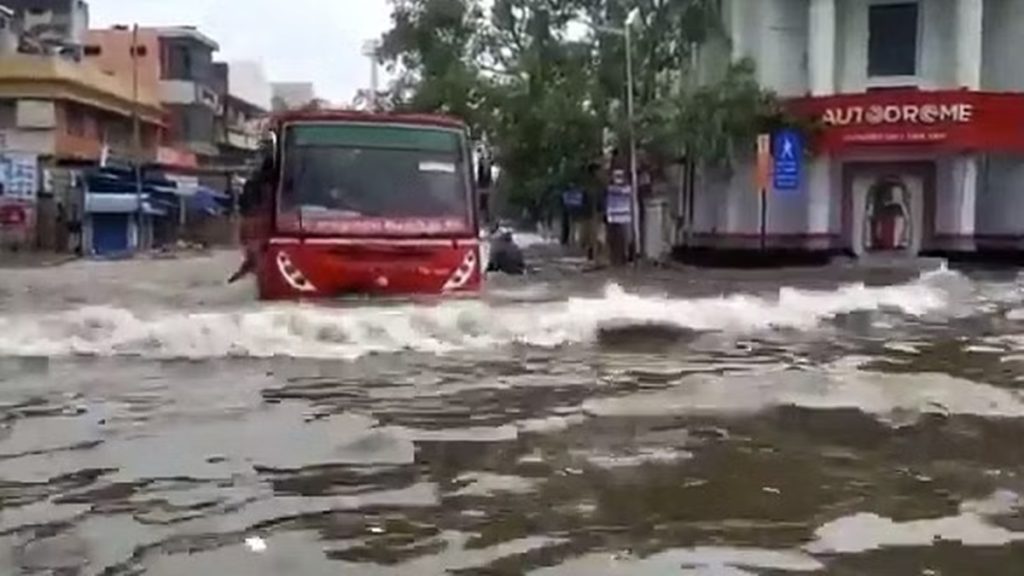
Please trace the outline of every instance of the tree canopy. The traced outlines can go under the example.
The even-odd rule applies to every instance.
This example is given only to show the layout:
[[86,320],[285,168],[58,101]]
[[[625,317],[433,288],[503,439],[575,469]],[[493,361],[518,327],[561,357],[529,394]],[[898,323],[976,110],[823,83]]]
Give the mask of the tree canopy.
[[686,155],[695,160],[729,166],[767,122],[778,121],[782,112],[774,95],[759,88],[752,63],[746,61],[726,66],[713,82],[697,82],[695,51],[715,43],[728,49],[716,0],[401,0],[392,0],[392,28],[384,35],[380,58],[397,76],[392,92],[395,108],[420,112],[441,112],[464,118],[475,136],[492,144],[511,201],[539,216],[554,204],[557,192],[567,186],[587,184],[593,173],[589,168],[602,157],[608,133],[624,144],[629,127],[625,108],[627,90],[624,30],[629,12],[639,11],[632,30],[636,134],[644,154],[668,163]]

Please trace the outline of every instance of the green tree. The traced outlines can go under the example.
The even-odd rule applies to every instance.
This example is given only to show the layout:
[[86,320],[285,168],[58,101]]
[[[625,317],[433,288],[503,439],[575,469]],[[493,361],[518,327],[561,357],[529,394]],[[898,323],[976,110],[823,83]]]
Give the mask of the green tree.
[[495,0],[491,14],[491,25],[487,31],[487,57],[495,74],[488,101],[493,111],[493,140],[498,151],[497,159],[508,176],[502,183],[510,201],[537,219],[549,215],[557,205],[560,190],[568,186],[581,184],[587,177],[587,168],[600,154],[602,122],[594,110],[591,86],[593,78],[594,54],[590,43],[569,39],[567,28],[578,16],[581,3],[570,1]]
[[700,162],[730,165],[766,126],[783,122],[779,99],[759,86],[751,62],[733,64],[718,81],[701,87],[695,81],[695,51],[716,42],[727,47],[716,0],[493,0],[487,10],[481,0],[391,0],[393,28],[384,36],[381,57],[399,76],[394,91],[400,109],[453,114],[464,119],[493,145],[509,200],[539,218],[557,205],[558,192],[567,186],[586,182],[589,165],[600,157],[604,131],[609,128],[624,143],[629,130],[626,115],[625,47],[622,36],[606,30],[622,30],[628,13],[636,7],[640,16],[633,29],[637,139],[640,146],[653,157],[669,161],[687,153]]
[[383,35],[379,56],[398,76],[392,91],[395,108],[414,111],[443,113],[463,118],[475,128],[481,108],[480,74],[476,63],[480,48],[478,30],[483,23],[484,14],[477,0],[392,0],[392,28]]

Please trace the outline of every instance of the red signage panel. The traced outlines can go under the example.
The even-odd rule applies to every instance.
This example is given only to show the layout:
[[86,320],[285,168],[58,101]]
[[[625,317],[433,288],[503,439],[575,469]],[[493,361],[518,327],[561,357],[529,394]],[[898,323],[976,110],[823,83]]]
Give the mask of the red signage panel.
[[791,109],[796,114],[816,121],[823,128],[814,144],[820,151],[840,151],[846,148],[879,145],[912,145],[947,148],[953,150],[1024,152],[1024,94],[957,91],[882,90],[875,92],[797,99],[791,101]]
[[5,227],[22,227],[26,225],[28,221],[27,207],[19,204],[4,204],[0,206],[0,226]]
[[156,160],[158,164],[172,168],[180,168],[193,169],[198,167],[198,161],[196,155],[190,152],[169,147],[159,147],[157,150]]

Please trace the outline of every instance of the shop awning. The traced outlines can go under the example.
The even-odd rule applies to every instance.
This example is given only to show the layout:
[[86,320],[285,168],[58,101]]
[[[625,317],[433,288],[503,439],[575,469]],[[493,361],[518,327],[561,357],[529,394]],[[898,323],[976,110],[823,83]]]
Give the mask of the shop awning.
[[[89,193],[85,197],[85,212],[90,213],[121,214],[139,213],[140,197],[135,194]],[[153,200],[146,196],[142,196],[141,200],[142,212],[147,215],[162,217],[168,214],[167,208],[159,202]]]

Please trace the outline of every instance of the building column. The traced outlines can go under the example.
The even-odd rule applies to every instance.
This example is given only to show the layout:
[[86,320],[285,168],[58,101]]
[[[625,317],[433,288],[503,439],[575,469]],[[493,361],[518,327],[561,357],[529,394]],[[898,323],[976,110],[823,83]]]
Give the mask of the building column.
[[952,238],[944,247],[954,251],[973,251],[975,247],[974,234],[975,234],[977,195],[979,183],[979,161],[977,156],[971,155],[965,155],[952,158],[952,167],[953,183],[950,196],[946,201],[946,218],[941,219],[946,222],[946,229],[941,232],[948,235]]
[[[808,44],[808,86],[811,96],[830,96],[836,93],[836,0],[810,0],[808,18],[809,25]],[[820,155],[807,163],[805,188],[807,200],[807,222],[806,233],[812,235],[828,234],[830,230],[832,206],[840,196],[838,190],[833,190],[831,174],[832,160],[828,155]]]
[[[984,0],[957,0],[956,11],[956,82],[958,87],[974,91],[981,90],[983,51],[983,32]],[[951,232],[956,240],[950,248],[954,250],[965,251],[973,251],[976,217],[976,203],[979,180],[979,159],[977,155],[966,155],[954,158],[954,194],[950,201],[952,228]]]
[[731,61],[738,61],[746,56],[746,34],[744,12],[744,0],[729,0],[727,5],[728,9],[728,19],[729,37],[731,41]]
[[812,96],[827,96],[835,93],[836,31],[836,0],[811,0],[809,7],[808,66],[810,91]]
[[807,163],[806,170],[807,214],[807,233],[813,235],[828,234],[830,230],[831,211],[833,200],[840,197],[839,191],[832,191],[831,164],[831,158],[824,154],[814,158]]
[[983,30],[984,0],[957,0],[956,15],[957,28],[956,37],[956,80],[959,87],[978,91],[981,87],[981,79],[983,48],[982,38]]

